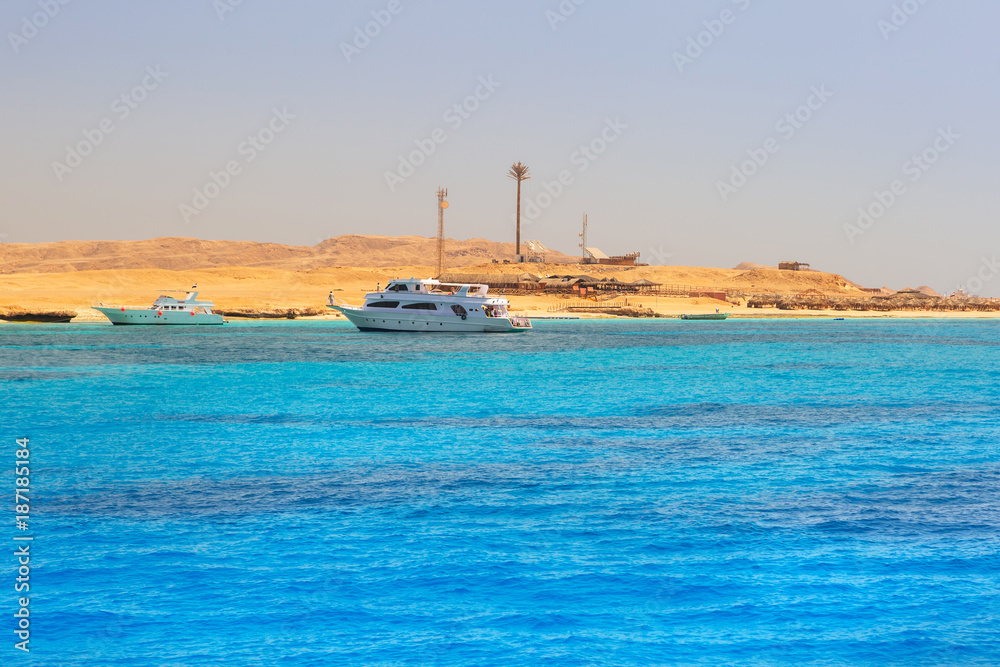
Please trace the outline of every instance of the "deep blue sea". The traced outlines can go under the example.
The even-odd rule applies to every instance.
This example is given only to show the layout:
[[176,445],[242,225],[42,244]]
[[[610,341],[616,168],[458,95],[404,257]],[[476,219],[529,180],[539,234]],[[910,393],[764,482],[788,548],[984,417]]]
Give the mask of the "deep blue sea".
[[[0,325],[0,374],[7,495],[2,571],[3,665],[499,665],[997,665],[1000,656],[1000,321],[821,320],[648,321],[537,321],[531,333],[502,335],[363,334],[342,323],[237,323],[219,327],[116,327],[96,325]],[[14,535],[31,534],[31,654],[15,650]],[[13,502],[15,437],[31,437],[31,533],[15,530]]]

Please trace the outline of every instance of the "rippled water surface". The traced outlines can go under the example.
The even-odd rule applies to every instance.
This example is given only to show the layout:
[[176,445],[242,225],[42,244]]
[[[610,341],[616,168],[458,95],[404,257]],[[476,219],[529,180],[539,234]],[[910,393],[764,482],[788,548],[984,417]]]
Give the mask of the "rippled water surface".
[[[32,653],[14,652],[11,619],[3,652],[22,665],[549,665],[756,664],[878,665],[1000,664],[1000,325],[992,321],[687,321],[537,322],[534,332],[509,335],[362,334],[342,323],[265,323],[206,328],[116,328],[98,325],[7,325],[0,327],[0,393],[8,459],[17,436],[30,435],[32,456]],[[15,561],[8,555],[2,565],[13,582]]]

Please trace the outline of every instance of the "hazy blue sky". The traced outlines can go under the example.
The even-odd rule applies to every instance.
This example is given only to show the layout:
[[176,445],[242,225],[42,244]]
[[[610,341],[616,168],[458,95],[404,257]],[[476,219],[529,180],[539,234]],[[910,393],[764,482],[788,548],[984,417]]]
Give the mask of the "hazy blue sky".
[[[941,292],[970,282],[981,294],[1000,296],[996,160],[1000,147],[999,4],[990,0],[691,1],[663,2],[523,0],[488,2],[415,0],[350,2],[237,0],[114,1],[6,0],[0,9],[3,156],[0,165],[5,243],[79,239],[137,239],[171,235],[307,244],[340,234],[436,234],[436,186],[449,187],[448,236],[513,240],[514,184],[504,174],[514,160],[529,164],[534,178],[526,183],[525,202],[540,205],[521,233],[575,255],[582,212],[589,213],[590,243],[612,255],[637,250],[651,263],[724,266],[797,259],[872,286],[928,283]],[[859,223],[859,207],[874,214]]]

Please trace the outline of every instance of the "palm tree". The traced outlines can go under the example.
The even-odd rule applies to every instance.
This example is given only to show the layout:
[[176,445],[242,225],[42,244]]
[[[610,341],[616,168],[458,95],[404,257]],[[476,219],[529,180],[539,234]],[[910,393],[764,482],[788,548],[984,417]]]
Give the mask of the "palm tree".
[[517,203],[516,226],[516,254],[520,256],[520,220],[521,186],[521,181],[530,179],[529,168],[520,162],[513,164],[507,175],[508,177],[517,180]]

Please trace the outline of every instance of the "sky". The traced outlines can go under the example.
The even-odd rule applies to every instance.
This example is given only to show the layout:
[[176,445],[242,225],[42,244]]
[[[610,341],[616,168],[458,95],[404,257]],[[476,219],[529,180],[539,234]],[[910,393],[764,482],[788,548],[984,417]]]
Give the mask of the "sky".
[[450,237],[514,241],[515,184],[505,173],[518,160],[532,170],[522,195],[522,237],[577,255],[582,214],[589,215],[588,243],[611,255],[640,251],[640,261],[659,264],[731,267],[741,262],[801,261],[870,286],[930,286],[944,293],[961,287],[986,296],[1000,296],[998,204],[1000,5],[992,0],[770,0],[640,2],[597,0],[382,0],[353,2],[237,0],[142,2],[119,0],[6,0],[0,7],[0,147],[0,240],[5,243],[180,236],[311,245],[340,234],[436,235],[436,189],[449,188],[446,233]]

